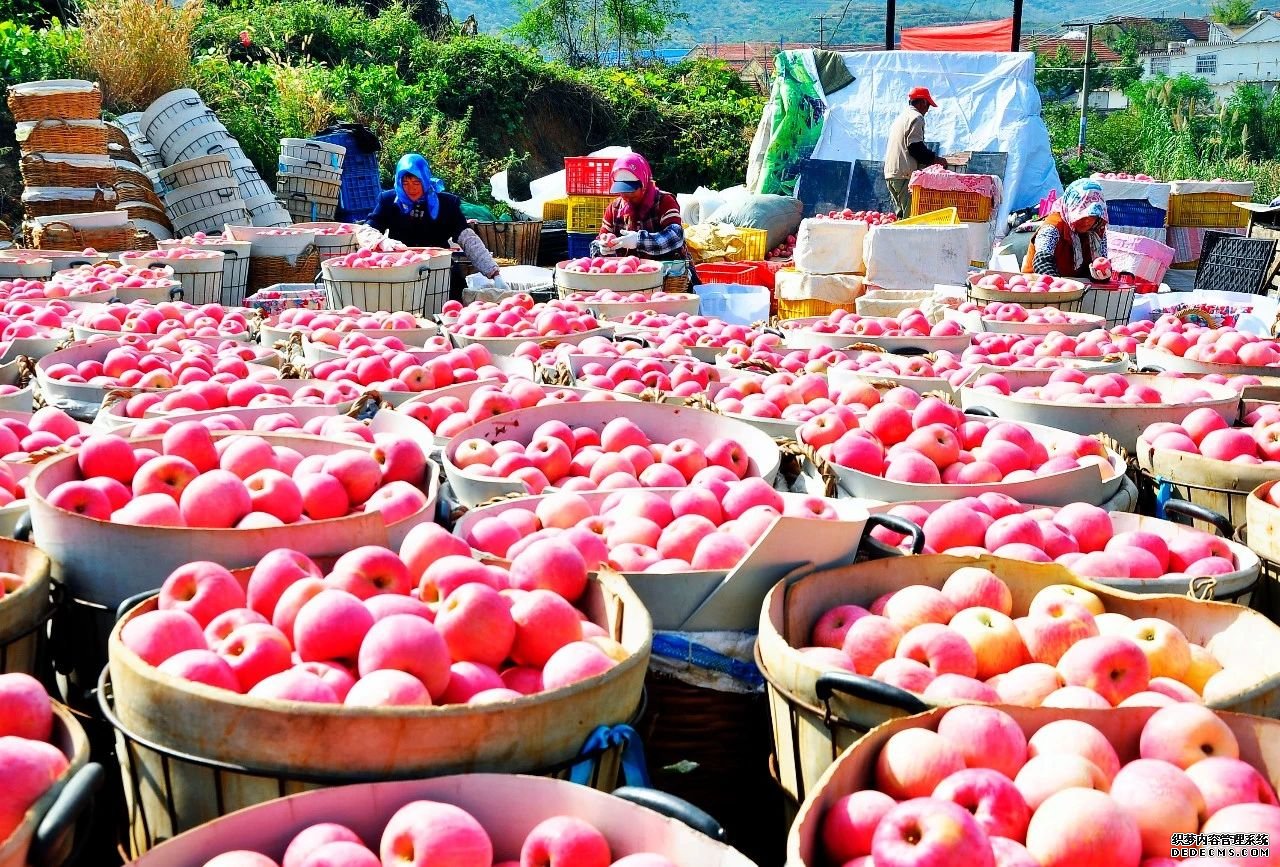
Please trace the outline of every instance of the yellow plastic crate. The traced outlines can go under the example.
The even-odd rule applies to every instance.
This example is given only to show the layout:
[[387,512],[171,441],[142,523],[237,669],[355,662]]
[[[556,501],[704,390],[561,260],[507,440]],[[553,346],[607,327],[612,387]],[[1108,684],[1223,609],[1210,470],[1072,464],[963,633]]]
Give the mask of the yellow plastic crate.
[[548,222],[567,221],[569,198],[562,198],[545,202],[542,211],[542,220]]
[[725,257],[725,261],[738,262],[755,262],[764,260],[767,252],[767,231],[758,229],[738,227],[735,232],[742,243],[737,250],[731,251],[729,255]]
[[793,319],[815,317],[824,317],[841,308],[849,309],[851,305],[847,304],[843,305],[812,299],[790,300],[775,297],[777,306],[776,315],[781,319]]
[[1170,195],[1167,223],[1171,227],[1210,228],[1246,228],[1248,224],[1248,212],[1235,206],[1236,201],[1248,202],[1251,197],[1229,193],[1193,193],[1193,194]]
[[993,199],[974,192],[950,190],[939,190],[917,187],[912,187],[911,192],[911,200],[912,216],[949,207],[954,207],[962,221],[985,223],[990,219],[993,206]]
[[947,207],[905,218],[886,225],[888,226],[937,225],[959,225],[960,221],[957,208],[953,207]]
[[600,232],[604,214],[609,204],[613,201],[613,197],[605,196],[570,196],[567,201],[567,231],[576,232]]

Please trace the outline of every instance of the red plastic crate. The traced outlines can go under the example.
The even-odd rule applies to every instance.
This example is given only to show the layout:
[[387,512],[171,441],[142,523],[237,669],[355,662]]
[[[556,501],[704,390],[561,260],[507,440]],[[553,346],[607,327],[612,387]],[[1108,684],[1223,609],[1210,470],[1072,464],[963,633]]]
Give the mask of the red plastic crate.
[[611,176],[614,160],[609,158],[589,157],[565,157],[566,179],[566,191],[569,196],[588,195],[609,195],[612,184]]
[[715,262],[696,265],[695,269],[701,282],[705,284],[713,283],[751,285],[762,285],[758,280],[758,271],[756,265],[752,263]]

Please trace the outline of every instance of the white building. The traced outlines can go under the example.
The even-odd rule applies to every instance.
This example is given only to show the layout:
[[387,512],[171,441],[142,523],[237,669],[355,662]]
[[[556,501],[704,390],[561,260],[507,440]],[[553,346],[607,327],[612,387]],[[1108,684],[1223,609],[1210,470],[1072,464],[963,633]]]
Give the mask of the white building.
[[1218,97],[1229,97],[1238,85],[1249,83],[1256,84],[1270,92],[1280,83],[1280,18],[1274,13],[1262,12],[1255,23],[1245,28],[1229,28],[1216,24],[1211,25],[1209,43],[1170,43],[1166,51],[1143,56],[1144,79],[1162,74],[1174,77],[1185,74],[1205,79]]

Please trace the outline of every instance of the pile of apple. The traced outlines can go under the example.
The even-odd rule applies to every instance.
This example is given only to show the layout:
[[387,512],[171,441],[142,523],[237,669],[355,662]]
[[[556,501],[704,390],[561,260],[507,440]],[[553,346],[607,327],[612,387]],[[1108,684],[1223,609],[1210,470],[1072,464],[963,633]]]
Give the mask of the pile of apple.
[[159,453],[113,434],[96,434],[84,439],[75,455],[80,478],[58,484],[47,497],[53,507],[117,524],[202,528],[260,528],[342,517],[358,512],[381,512],[384,522],[393,523],[419,511],[428,503],[422,489],[428,462],[420,447],[411,440],[388,435],[371,450],[351,449],[328,455],[304,456],[289,446],[273,446],[261,437],[244,435],[226,436],[216,442],[207,426],[187,419],[171,426],[163,435]]
[[446,306],[445,317],[456,316],[448,325],[450,331],[463,336],[481,338],[529,338],[533,340],[568,336],[597,329],[599,324],[594,316],[579,305],[559,300],[535,304],[531,296],[523,293],[503,298],[500,302],[475,302],[460,310]]
[[974,275],[970,278],[972,286],[994,291],[1025,293],[1038,293],[1080,291],[1086,288],[1084,284],[1076,280],[1042,274],[1017,274],[989,273],[980,276]]
[[568,273],[613,274],[655,273],[661,270],[660,263],[639,258],[632,255],[620,258],[612,257],[583,257],[560,264],[560,269]]
[[87,384],[105,388],[127,387],[163,389],[205,381],[211,381],[229,385],[252,378],[258,381],[278,378],[278,371],[265,367],[252,371],[238,354],[221,354],[208,347],[187,350],[180,354],[161,349],[149,351],[145,348],[125,345],[111,348],[101,361],[90,359],[74,365],[67,362],[54,362],[44,369],[50,379],[70,384]]
[[21,414],[17,417],[0,417],[0,457],[6,460],[24,460],[33,452],[65,446],[71,448],[78,446],[85,439],[79,424],[62,410],[51,406],[46,406],[30,414]]
[[842,210],[833,210],[824,215],[820,215],[815,219],[823,219],[864,222],[872,226],[892,224],[898,220],[895,214],[864,210],[856,211],[846,208]]
[[836,387],[829,387],[827,378],[819,374],[803,374],[798,376],[784,371],[761,378],[739,376],[726,384],[717,392],[714,403],[723,412],[755,418],[807,422],[839,405],[848,407],[856,413],[862,413],[882,400],[879,391],[869,383],[855,379]]
[[[313,332],[310,338],[313,343],[322,344],[342,352],[351,352],[364,349],[380,352],[385,351],[404,351],[410,348],[403,340],[392,334],[374,337],[364,333],[343,333],[327,329]],[[448,337],[441,335],[435,335],[422,341],[422,345],[413,348],[433,352],[443,352],[452,348],[452,344]]]
[[1122,180],[1129,180],[1141,182],[1155,182],[1154,178],[1145,174],[1132,174],[1124,172],[1104,172],[1106,173],[1095,172],[1090,176],[1095,179]]
[[22,278],[0,279],[0,300],[37,300],[73,297],[90,293],[97,290],[88,288],[81,281],[74,284],[48,282],[39,280]]
[[570,389],[549,388],[523,378],[514,378],[504,383],[486,384],[477,389],[465,400],[455,395],[442,395],[429,401],[419,400],[409,401],[399,407],[398,411],[420,421],[436,436],[453,437],[474,424],[498,414],[536,406],[567,403],[617,400],[618,396],[612,392],[601,391],[584,395]]
[[246,335],[250,327],[243,310],[225,308],[219,304],[192,305],[181,302],[165,302],[153,304],[142,300],[126,303],[114,303],[86,309],[78,313],[72,322],[76,325],[104,332],[161,335],[171,335],[179,337],[213,338]]
[[1120,333],[1120,330],[1095,329],[1076,336],[1054,333],[1046,335],[1028,335],[989,333],[975,335],[972,344],[962,355],[963,362],[974,364],[993,364],[997,366],[1013,366],[1021,359],[1034,358],[1099,358],[1110,354],[1135,352],[1140,341],[1137,336]]
[[982,308],[967,302],[958,307],[960,312],[980,311],[983,321],[1008,322],[1053,325],[1070,325],[1094,321],[1094,317],[1085,314],[1062,311],[1056,308],[1035,308],[1030,310],[1015,302],[993,302]]
[[1011,590],[997,575],[981,567],[962,567],[948,577],[941,588],[912,584],[878,598],[867,609],[857,605],[836,605],[819,618],[801,655],[814,666],[867,676],[920,695],[935,703],[958,700],[1038,707],[1106,709],[1120,707],[1200,703],[1217,689],[1215,681],[1225,669],[1206,648],[1191,643],[1177,626],[1156,617],[1135,619],[1107,611],[1098,595],[1073,585],[1048,585],[1034,596],[1024,616],[1013,618]]
[[855,337],[950,337],[964,334],[964,329],[957,321],[946,319],[931,325],[925,313],[916,307],[902,311],[895,317],[864,316],[842,309],[834,311],[824,319],[816,322],[784,323],[783,327],[800,329],[822,334],[837,334]]
[[203,412],[208,410],[271,407],[283,407],[295,405],[325,405],[334,406],[356,400],[363,391],[350,382],[313,381],[292,392],[276,382],[259,382],[251,380],[239,380],[229,383],[210,380],[189,383],[180,389],[161,393],[149,392],[131,396],[124,402],[123,418],[143,419],[148,411],[167,412]]
[[523,550],[506,568],[473,560],[466,545],[436,525],[424,524],[410,532],[398,553],[378,546],[360,546],[339,557],[327,575],[304,555],[284,548],[272,552],[257,563],[244,588],[233,574],[213,562],[194,562],[178,568],[163,582],[157,609],[131,618],[120,631],[121,643],[163,672],[254,697],[366,707],[494,703],[561,688],[603,673],[627,657],[627,652],[574,605],[585,593],[589,576],[583,556],[562,540],[544,540]]
[[1280,812],[1275,791],[1262,773],[1240,758],[1240,745],[1230,727],[1207,708],[1180,704],[1155,711],[1140,731],[1136,757],[1124,762],[1102,730],[1081,720],[1063,719],[1045,724],[1028,738],[1015,719],[999,709],[972,706],[950,709],[935,728],[913,728],[894,734],[882,745],[872,773],[874,787],[838,798],[821,818],[820,839],[827,863],[854,867],[963,864],[978,867],[1140,867],[1158,867],[1183,862],[1170,854],[1188,855],[1184,863],[1214,865],[1266,863],[1265,846],[1236,846],[1237,851],[1258,851],[1258,857],[1192,857],[1205,853],[1173,844],[1184,834],[1275,839],[1280,832]]
[[52,286],[65,288],[68,296],[103,291],[117,291],[121,289],[143,289],[166,288],[177,285],[172,268],[165,266],[144,268],[125,264],[113,265],[104,263],[99,265],[84,265],[56,272],[48,283]]
[[1067,434],[1056,443],[1053,454],[1028,429],[1016,423],[965,417],[961,410],[934,397],[923,397],[909,389],[900,387],[889,391],[861,417],[848,405],[839,405],[800,426],[799,439],[817,450],[818,454],[836,465],[892,481],[917,484],[983,484],[1024,481],[1089,465],[1107,465],[1107,451],[1097,439]]
[[197,232],[193,234],[183,237],[178,241],[182,244],[188,246],[209,245],[223,243],[234,240],[222,233],[212,234],[208,234],[204,232]]
[[311,226],[308,230],[319,236],[330,236],[354,234],[356,227],[350,224],[344,223],[319,227]]
[[627,394],[637,394],[650,388],[678,396],[686,397],[706,392],[711,383],[727,378],[727,372],[710,364],[686,357],[676,363],[656,357],[628,357],[620,358],[611,364],[595,361],[583,363],[576,381],[583,387]]
[[[947,553],[961,556],[990,554],[1011,559],[1045,563],[1057,561],[1078,575],[1092,578],[1171,579],[1189,580],[1193,577],[1231,574],[1238,569],[1229,545],[1221,538],[1190,527],[1161,524],[1155,529],[1116,533],[1109,512],[1087,503],[1074,503],[1059,509],[1025,506],[1003,494],[988,491],[978,496],[944,503],[931,510],[915,503],[895,504],[888,513],[910,520],[924,529],[927,553]],[[898,533],[877,527],[871,536],[895,547],[905,541]]]
[[766,256],[766,260],[773,261],[782,261],[791,260],[794,256],[795,249],[797,242],[797,238],[794,234],[788,236],[786,240],[768,252]]
[[1180,424],[1163,422],[1151,424],[1140,438],[1153,448],[1202,455],[1210,459],[1250,465],[1280,465],[1280,404],[1264,404],[1243,419],[1250,426],[1243,428],[1232,427],[1216,412],[1207,408],[1194,409]]
[[421,328],[423,324],[411,313],[402,311],[396,312],[377,311],[370,313],[352,305],[338,310],[313,310],[302,308],[291,308],[281,311],[276,318],[268,323],[272,327],[283,330],[299,331],[305,334],[327,330],[343,333],[355,330],[405,330]]
[[699,479],[718,479],[727,483],[753,475],[752,461],[741,445],[725,437],[715,438],[704,446],[689,438],[678,438],[668,443],[654,442],[638,425],[624,416],[610,420],[600,431],[587,427],[571,428],[561,420],[542,423],[533,433],[528,446],[512,439],[491,443],[481,438],[470,438],[458,444],[452,463],[470,477],[521,481],[530,494],[539,494],[550,485],[568,491],[611,490],[644,487],[680,487]]
[[655,302],[671,302],[686,301],[695,296],[688,293],[668,293],[663,291],[622,293],[611,290],[602,290],[591,293],[576,292],[566,296],[566,301],[577,304],[607,303],[614,304],[620,303],[642,305]]
[[155,260],[170,260],[174,261],[187,260],[207,260],[215,258],[216,251],[194,249],[190,247],[170,247],[162,249],[143,251],[125,251],[120,254],[120,261],[125,264],[130,264],[136,262],[149,262]]
[[401,807],[386,824],[376,852],[351,829],[336,823],[313,824],[296,835],[287,847],[280,864],[262,854],[247,850],[232,851],[206,862],[202,867],[373,867],[401,863],[408,867],[518,867],[522,865],[562,865],[566,867],[678,867],[675,863],[660,854],[641,852],[614,859],[608,840],[590,822],[574,816],[554,816],[539,823],[527,835],[512,859],[499,862],[488,833],[469,812],[448,803],[418,800]]
[[577,344],[559,344],[541,353],[534,359],[550,365],[564,360],[573,355],[606,358],[619,358],[636,359],[655,358],[685,361],[689,358],[684,346],[674,341],[667,341],[659,346],[651,346],[646,343],[633,340],[620,340],[616,342],[608,337],[592,336]]
[[67,335],[63,324],[64,302],[51,302],[47,305],[35,306],[20,300],[6,301],[0,311],[0,349],[6,350],[12,341],[22,339],[61,339]]
[[[368,425],[344,415],[317,416],[302,422],[292,413],[284,411],[256,417],[251,424],[233,414],[215,414],[194,420],[212,433],[224,432],[243,432],[311,435],[334,441],[350,442],[362,445],[376,444],[377,440]],[[184,409],[176,411],[166,417],[146,419],[131,429],[130,438],[161,437],[193,411]]]
[[[386,252],[366,248],[338,256],[326,261],[330,267],[342,267],[362,269],[381,269],[426,264],[434,258],[447,251],[433,248],[417,249],[408,249],[392,252]],[[286,230],[280,230],[278,234],[297,234]],[[269,232],[262,234],[273,234]]]
[[51,700],[44,687],[35,679],[24,673],[0,673],[0,774],[4,781],[4,790],[0,797],[0,845],[7,841],[22,823],[27,811],[49,791],[69,766],[66,756],[50,743],[53,733],[53,709]]
[[344,360],[322,361],[311,367],[310,374],[316,379],[335,383],[343,382],[384,391],[427,391],[455,384],[485,379],[507,380],[506,374],[492,365],[493,359],[487,348],[480,344],[473,345],[433,355],[425,360],[419,357],[424,353],[390,350],[366,352],[362,349],[355,350]]
[[779,346],[782,341],[776,334],[768,333],[748,326],[728,323],[716,318],[695,314],[681,313],[672,315],[633,310],[623,318],[622,324],[645,329],[647,335],[659,344],[660,351],[667,355],[676,354],[673,349],[687,349],[693,347],[724,348],[736,343],[742,343],[754,348],[770,348]]
[[671,444],[665,464],[679,474],[671,477],[674,486],[686,487],[668,499],[650,491],[615,491],[596,506],[576,492],[560,492],[477,521],[466,536],[467,543],[480,553],[510,560],[542,539],[560,538],[580,552],[592,572],[604,565],[622,572],[675,573],[693,570],[728,570],[737,565],[779,516],[831,520],[839,519],[829,501],[813,495],[785,498],[759,477],[728,482],[697,476],[701,465],[691,440]]
[[1280,366],[1280,344],[1276,340],[1228,328],[1213,329],[1184,321],[1175,316],[1165,315],[1156,320],[1145,345],[1190,360],[1208,363],[1256,366]]
[[1212,400],[1219,400],[1192,380],[1177,381],[1162,392],[1151,385],[1132,380],[1122,374],[1112,373],[1089,374],[1076,368],[1063,368],[1052,371],[1046,386],[1027,386],[1014,390],[1004,375],[996,373],[986,374],[975,380],[972,387],[977,391],[991,392],[1031,401],[1042,401],[1066,404],[1111,405],[1191,404]]

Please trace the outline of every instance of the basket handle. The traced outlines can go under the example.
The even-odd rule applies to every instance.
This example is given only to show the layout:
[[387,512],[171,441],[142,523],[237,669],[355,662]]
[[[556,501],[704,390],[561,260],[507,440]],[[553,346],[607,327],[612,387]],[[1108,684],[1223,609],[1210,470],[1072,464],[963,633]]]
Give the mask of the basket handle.
[[95,762],[90,762],[78,770],[66,784],[38,826],[29,848],[27,860],[34,867],[55,867],[60,864],[76,862],[87,839],[87,833],[78,834],[72,844],[69,858],[54,857],[65,854],[57,851],[66,834],[83,819],[88,825],[88,817],[92,816],[95,796],[103,784],[106,775],[102,766]]
[[622,799],[657,812],[667,817],[681,822],[694,830],[722,843],[728,843],[728,836],[722,825],[709,814],[692,804],[675,796],[657,789],[632,786],[625,786],[615,790],[612,794]]
[[185,291],[183,286],[180,284],[170,289],[168,295],[170,301],[180,301],[185,299]]
[[318,168],[324,168],[323,164],[320,161],[308,159],[309,160],[305,160],[305,164],[309,166],[315,166]]
[[1228,518],[1224,515],[1214,510],[1202,505],[1179,499],[1170,499],[1164,503],[1164,510],[1166,515],[1178,515],[1187,519],[1196,520],[1211,524],[1223,538],[1230,540],[1234,537],[1235,529]]
[[149,590],[136,594],[125,599],[119,604],[116,610],[116,622],[122,620],[128,612],[138,605],[147,600],[158,595],[158,590]]
[[998,414],[986,407],[980,406],[966,408],[964,411],[965,414],[993,418],[999,418]]
[[223,189],[216,192],[218,196],[223,199],[228,200],[234,196],[238,196],[239,190]]
[[870,536],[871,531],[878,528],[884,528],[911,538],[911,548],[910,553],[915,555],[922,554],[926,541],[923,529],[912,521],[895,515],[885,514],[876,514],[869,517],[864,527],[862,541],[858,553],[863,553],[864,547],[872,543],[880,544]]
[[916,714],[929,710],[931,707],[911,692],[873,678],[845,672],[825,672],[818,677],[815,683],[815,690],[818,700],[828,704],[828,712],[830,716],[829,703],[836,694],[845,694],[863,701],[885,705],[910,714]]
[[214,155],[222,152],[226,149],[224,145],[216,143],[209,146],[206,150],[206,155]]
[[181,101],[183,105],[190,107],[194,107],[202,103],[202,99],[197,97],[192,97],[190,98],[185,98]]
[[302,192],[294,192],[290,194],[290,198],[306,200],[306,194]]

